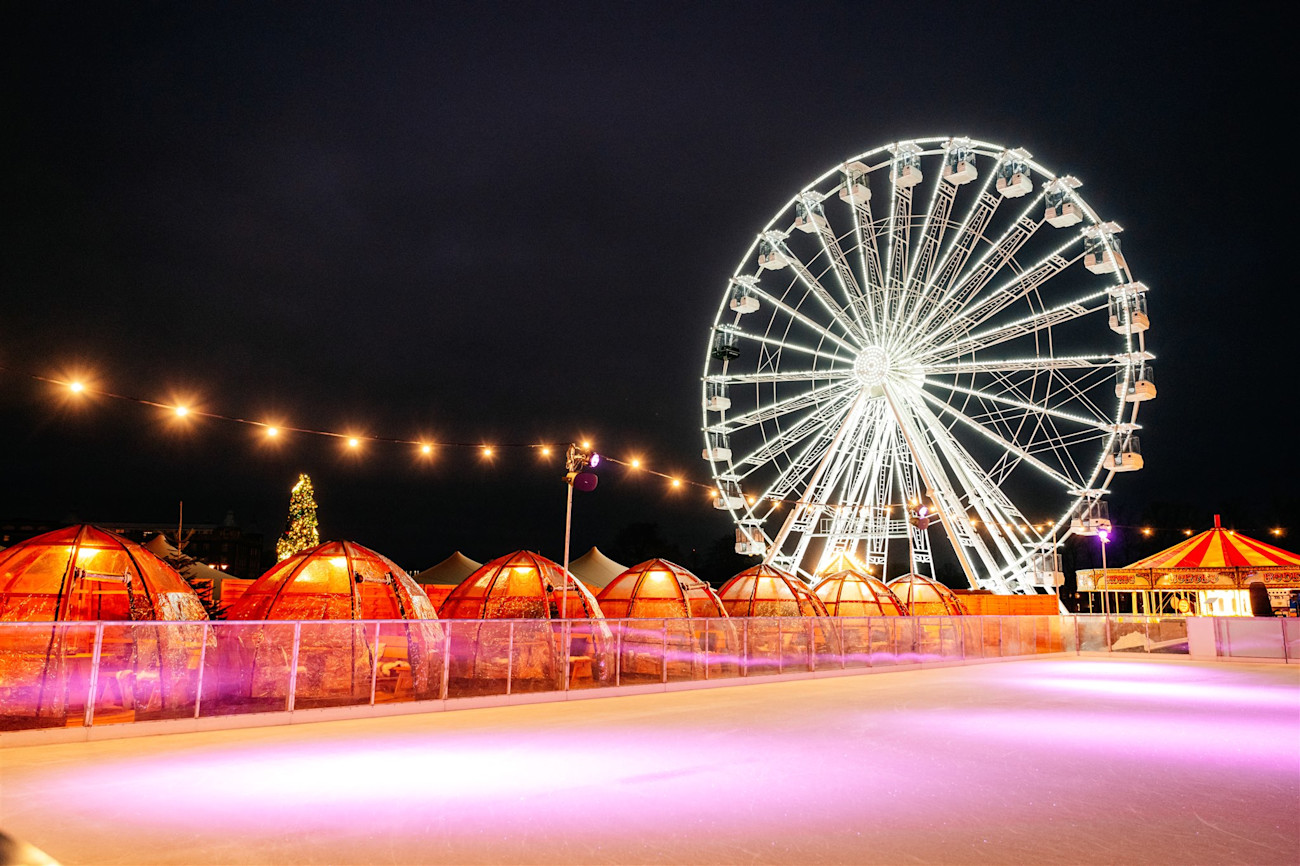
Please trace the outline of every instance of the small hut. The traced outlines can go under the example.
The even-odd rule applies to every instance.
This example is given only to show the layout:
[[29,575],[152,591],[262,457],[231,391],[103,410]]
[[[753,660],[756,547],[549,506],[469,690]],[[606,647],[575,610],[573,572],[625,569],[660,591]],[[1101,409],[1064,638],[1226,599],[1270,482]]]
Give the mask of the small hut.
[[888,587],[912,616],[942,616],[965,615],[967,612],[957,596],[950,588],[934,579],[921,574],[907,573],[889,582]]
[[512,692],[562,689],[567,678],[571,689],[599,685],[613,677],[613,637],[595,597],[582,582],[542,555],[522,550],[492,560],[477,569],[449,594],[439,609],[443,619],[450,621],[452,656],[450,661],[449,692],[453,697],[504,692],[508,680]]
[[[247,700],[254,707],[264,700],[280,702],[292,649],[294,624],[278,621],[299,621],[295,707],[334,706],[368,702],[373,688],[376,701],[437,698],[441,688],[443,636],[434,606],[410,576],[388,558],[353,541],[326,542],[279,562],[257,579],[229,609],[224,629],[237,639],[226,644],[240,655],[223,666],[223,675],[238,679],[220,682],[222,700]],[[359,620],[390,620],[395,622],[363,623]]]
[[0,553],[0,620],[33,624],[5,628],[0,654],[0,727],[61,726],[85,713],[92,663],[98,657],[94,715],[101,722],[173,718],[193,713],[195,676],[203,639],[204,607],[196,594],[171,567],[136,542],[90,525],[73,525],[20,542]]
[[633,620],[610,624],[619,634],[621,682],[704,679],[709,676],[734,676],[739,642],[720,599],[708,584],[683,567],[662,559],[652,559],[629,568],[606,585],[597,598],[607,618]]

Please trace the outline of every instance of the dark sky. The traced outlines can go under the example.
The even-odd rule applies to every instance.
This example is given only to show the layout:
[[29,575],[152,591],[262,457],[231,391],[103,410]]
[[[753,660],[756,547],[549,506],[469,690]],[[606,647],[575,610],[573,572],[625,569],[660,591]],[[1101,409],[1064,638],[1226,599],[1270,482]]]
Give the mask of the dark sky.
[[[458,548],[481,560],[524,546],[560,556],[564,485],[528,451],[507,452],[488,468],[470,451],[446,451],[422,467],[402,447],[371,445],[360,458],[301,435],[267,448],[250,429],[201,420],[183,433],[156,411],[103,399],[75,408],[21,374],[92,370],[102,388],[155,400],[190,399],[215,412],[311,427],[467,442],[563,441],[589,435],[604,449],[702,480],[697,382],[718,297],[754,234],[802,186],[845,158],[896,139],[959,134],[1024,147],[1057,172],[1083,177],[1089,203],[1122,226],[1130,269],[1152,288],[1150,345],[1160,358],[1160,398],[1143,410],[1146,470],[1117,480],[1112,507],[1134,515],[1161,501],[1262,526],[1296,513],[1295,279],[1282,265],[1293,260],[1294,182],[1283,122],[1297,102],[1284,29],[1259,15],[1135,4],[794,4],[42,4],[5,12],[3,303],[0,316],[0,474],[0,517],[169,522],[183,498],[188,520],[219,521],[228,510],[272,536],[280,531],[295,473],[312,473],[327,536],[352,538],[419,568]],[[700,492],[670,494],[663,483],[611,472],[575,507],[575,551],[605,545],[629,522],[654,521],[682,548],[705,546],[731,528]]]

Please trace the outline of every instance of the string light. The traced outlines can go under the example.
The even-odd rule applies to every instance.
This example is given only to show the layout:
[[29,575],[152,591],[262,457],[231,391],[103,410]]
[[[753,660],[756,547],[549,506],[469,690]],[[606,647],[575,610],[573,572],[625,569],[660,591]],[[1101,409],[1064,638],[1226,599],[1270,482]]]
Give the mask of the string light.
[[[348,449],[360,449],[361,437],[325,430],[289,426],[193,409],[184,403],[165,403],[104,390],[87,383],[84,377],[59,379],[15,371],[0,367],[0,371],[14,372],[27,378],[57,386],[77,395],[92,395],[131,402],[164,410],[179,418],[187,418],[192,415],[211,419],[261,427],[267,438],[279,438],[282,431],[346,439]],[[682,487],[684,483],[706,490],[712,500],[720,494],[713,485],[687,480],[650,469],[640,457],[624,461],[602,454],[606,461],[663,478],[675,489]],[[497,447],[536,449],[543,457],[551,456],[553,449],[551,445],[532,443],[509,443],[490,446],[461,442],[439,442],[436,447],[479,447],[484,458],[493,458]],[[435,444],[421,440],[371,436],[363,437],[369,441],[413,445],[421,456],[432,455]],[[801,500],[772,497],[770,501],[773,510],[787,503],[797,506],[806,504]],[[1272,527],[1267,530],[1273,537],[1282,537],[1287,533],[1284,527]],[[1155,531],[1151,526],[1136,527],[1144,537],[1150,537]],[[1028,531],[1028,525],[1004,524],[1005,529]],[[969,525],[978,528],[982,522],[976,518],[970,518]],[[1189,537],[1195,534],[1191,528],[1183,528],[1182,535]],[[585,450],[593,446],[588,438],[580,443]],[[750,506],[755,504],[756,498],[749,494],[745,499]],[[893,505],[882,509],[886,516],[892,516]],[[1034,530],[1041,532],[1046,524],[1031,524]],[[911,505],[918,506],[920,499],[911,497]]]

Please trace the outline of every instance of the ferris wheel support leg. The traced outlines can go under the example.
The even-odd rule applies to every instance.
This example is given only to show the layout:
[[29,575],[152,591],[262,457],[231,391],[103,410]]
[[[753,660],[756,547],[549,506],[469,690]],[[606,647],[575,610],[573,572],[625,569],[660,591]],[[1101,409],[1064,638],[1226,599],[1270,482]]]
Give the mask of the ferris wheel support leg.
[[835,435],[813,474],[799,505],[791,509],[777,535],[773,540],[764,559],[764,564],[770,564],[779,554],[794,525],[796,519],[804,509],[813,507],[810,497],[817,487],[822,475],[833,458],[847,431],[857,426],[856,422],[860,414],[864,397],[859,395],[851,410]]
[[[889,387],[885,387],[884,395],[897,421],[905,441],[913,456],[923,482],[932,494],[939,490],[933,472],[927,470],[917,443],[914,439]],[[941,520],[945,523],[955,553],[972,589],[976,589],[980,586],[975,570],[964,550],[953,523],[956,516],[948,513],[949,508],[944,507],[940,513]]]

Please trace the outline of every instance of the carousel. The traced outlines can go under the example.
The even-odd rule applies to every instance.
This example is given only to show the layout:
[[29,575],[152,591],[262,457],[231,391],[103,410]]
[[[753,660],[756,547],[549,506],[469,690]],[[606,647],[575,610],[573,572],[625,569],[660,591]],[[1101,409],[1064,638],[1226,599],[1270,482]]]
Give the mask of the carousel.
[[1250,616],[1249,585],[1255,581],[1265,585],[1275,609],[1285,608],[1290,591],[1300,589],[1300,556],[1223,527],[1217,514],[1213,527],[1165,550],[1121,568],[1081,570],[1076,573],[1078,591],[1101,594],[1101,609],[1114,611],[1125,596],[1134,613],[1218,616]]

